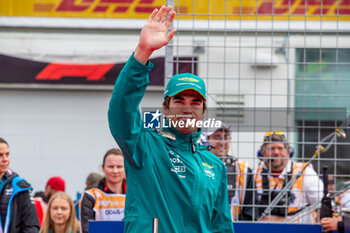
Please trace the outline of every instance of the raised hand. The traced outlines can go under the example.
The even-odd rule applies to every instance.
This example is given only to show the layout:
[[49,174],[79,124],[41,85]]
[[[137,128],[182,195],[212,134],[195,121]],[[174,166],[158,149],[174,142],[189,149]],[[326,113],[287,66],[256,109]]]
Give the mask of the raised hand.
[[169,42],[173,37],[177,29],[174,29],[168,32],[169,28],[171,25],[176,14],[174,11],[170,13],[172,6],[167,7],[163,6],[159,9],[155,9],[151,14],[141,32],[140,35],[139,43],[135,51],[134,56],[137,60],[144,64],[145,64],[153,52],[154,51],[161,48],[169,43]]

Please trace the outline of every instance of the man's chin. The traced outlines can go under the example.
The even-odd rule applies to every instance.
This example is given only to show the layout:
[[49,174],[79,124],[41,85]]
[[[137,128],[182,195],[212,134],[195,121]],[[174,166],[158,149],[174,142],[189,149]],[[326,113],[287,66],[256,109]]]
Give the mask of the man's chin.
[[5,168],[1,168],[0,170],[0,174],[3,174],[7,172],[8,168],[9,167]]
[[271,166],[272,170],[276,171],[280,171],[284,169],[284,168],[283,164],[275,165],[272,164]]
[[197,131],[197,128],[188,128],[178,127],[176,128],[180,133],[187,134],[191,134]]

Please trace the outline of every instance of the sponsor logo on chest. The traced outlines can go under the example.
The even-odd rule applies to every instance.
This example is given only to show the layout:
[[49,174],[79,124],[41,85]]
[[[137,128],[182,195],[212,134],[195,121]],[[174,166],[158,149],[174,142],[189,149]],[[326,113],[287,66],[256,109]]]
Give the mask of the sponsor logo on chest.
[[180,156],[174,152],[170,150],[168,151],[169,157],[169,158],[172,164],[172,168],[169,170],[174,173],[175,173],[181,178],[186,178],[185,174],[186,172],[186,168]]
[[11,196],[13,192],[13,188],[8,189],[4,190],[5,192],[6,197],[7,196]]
[[203,161],[202,166],[203,166],[205,175],[211,178],[211,179],[215,180],[215,174],[213,170],[214,166],[208,164],[204,162]]

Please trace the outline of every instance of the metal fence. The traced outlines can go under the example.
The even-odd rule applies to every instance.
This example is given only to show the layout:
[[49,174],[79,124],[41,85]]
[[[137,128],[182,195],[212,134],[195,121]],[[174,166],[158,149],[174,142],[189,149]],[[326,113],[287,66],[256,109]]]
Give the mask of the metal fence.
[[[176,73],[181,73],[179,63],[191,63],[193,72],[207,81],[208,105],[207,117],[216,117],[232,127],[229,155],[240,161],[247,161],[254,172],[264,161],[258,158],[257,152],[262,144],[265,132],[279,130],[284,131],[288,141],[295,151],[292,161],[311,163],[321,181],[322,167],[328,166],[330,176],[338,191],[342,189],[345,183],[350,180],[350,163],[348,130],[349,124],[350,80],[348,75],[350,71],[350,1],[344,0],[233,0],[193,0],[191,5],[187,0],[185,7],[182,0],[168,1],[178,13],[174,26],[178,31],[171,44],[166,47],[166,80]],[[301,214],[311,209],[317,210],[319,206],[315,205],[304,209]],[[284,222],[299,222],[295,219],[285,218]],[[259,205],[253,202],[254,211]],[[319,190],[318,195],[322,197],[323,193]],[[316,152],[320,153],[317,157],[313,157]],[[270,195],[269,204],[273,201]]]

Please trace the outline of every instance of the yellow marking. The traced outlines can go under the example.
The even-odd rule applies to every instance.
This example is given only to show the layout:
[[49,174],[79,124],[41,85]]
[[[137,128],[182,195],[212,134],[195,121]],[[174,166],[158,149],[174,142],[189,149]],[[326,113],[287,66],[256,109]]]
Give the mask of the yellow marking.
[[211,169],[215,167],[203,162],[202,165],[207,168]]
[[200,82],[196,79],[188,77],[183,77],[185,78],[179,78],[178,80],[185,81],[196,82]]

